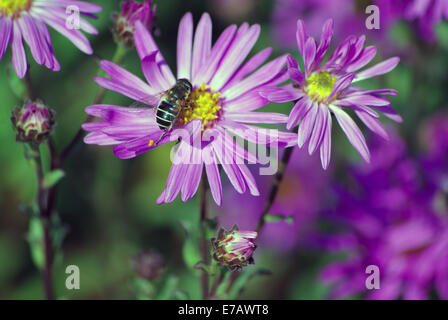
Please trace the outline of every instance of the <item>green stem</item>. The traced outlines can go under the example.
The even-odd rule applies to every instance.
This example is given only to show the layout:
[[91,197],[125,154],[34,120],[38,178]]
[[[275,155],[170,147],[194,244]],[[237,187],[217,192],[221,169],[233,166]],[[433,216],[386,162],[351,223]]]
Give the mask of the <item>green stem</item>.
[[279,165],[279,168],[275,176],[274,181],[271,188],[270,193],[258,222],[256,229],[256,232],[260,233],[265,225],[265,219],[266,215],[268,215],[270,210],[272,206],[275,201],[278,194],[279,188],[283,179],[285,171],[289,162],[291,158],[294,147],[289,147],[285,149],[283,154],[282,159]]
[[34,87],[33,86],[30,73],[30,67],[28,64],[28,69],[25,75],[25,77],[24,79],[27,93],[26,94],[28,99],[32,100],[33,101],[37,98]]
[[33,145],[30,147],[33,151],[33,158],[35,165],[37,180],[37,201],[40,219],[41,219],[43,227],[43,235],[44,257],[45,259],[42,274],[45,296],[47,300],[54,300],[53,288],[52,273],[53,255],[54,257],[51,233],[51,212],[48,207],[48,192],[44,189],[43,184],[44,178],[42,162],[39,146]]
[[[199,242],[199,247],[201,254],[203,262],[208,266],[210,261],[208,243],[206,235],[206,230],[207,210],[207,195],[208,185],[207,180],[205,172],[202,177],[200,195],[200,214],[199,227],[201,236]],[[207,273],[201,270],[201,279],[200,277],[202,292],[203,299],[208,299],[209,295],[209,277]]]
[[[256,229],[255,229],[259,236],[265,225],[265,218],[269,213],[277,197],[280,185],[283,180],[285,172],[292,155],[293,151],[295,147],[287,147],[284,152],[280,163],[279,168],[275,176],[269,195],[257,224]],[[239,273],[235,272],[231,275],[230,283],[227,289],[228,294],[239,275]]]
[[220,269],[216,268],[215,269],[216,274],[212,285],[211,288],[209,296],[212,300],[215,297],[216,293],[217,290],[219,286],[223,279],[223,274]]

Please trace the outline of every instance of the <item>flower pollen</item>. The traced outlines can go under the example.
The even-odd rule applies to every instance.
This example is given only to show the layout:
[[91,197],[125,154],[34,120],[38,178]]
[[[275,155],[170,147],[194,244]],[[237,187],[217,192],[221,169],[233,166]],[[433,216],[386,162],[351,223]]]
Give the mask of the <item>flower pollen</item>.
[[0,14],[7,16],[17,17],[19,16],[21,11],[26,11],[30,9],[31,5],[31,4],[33,0],[0,0]]
[[329,74],[329,73],[325,71],[320,71],[322,72],[315,73],[310,76],[306,82],[305,91],[311,97],[320,102],[326,99],[330,95],[333,90],[336,79]]
[[202,130],[208,128],[213,125],[216,120],[220,117],[222,107],[221,104],[221,93],[215,91],[209,88],[209,86],[202,83],[200,87],[197,88],[190,94],[189,99],[191,103],[188,107],[184,109],[183,113],[181,118],[184,124],[186,124],[195,119],[200,119],[202,122]]

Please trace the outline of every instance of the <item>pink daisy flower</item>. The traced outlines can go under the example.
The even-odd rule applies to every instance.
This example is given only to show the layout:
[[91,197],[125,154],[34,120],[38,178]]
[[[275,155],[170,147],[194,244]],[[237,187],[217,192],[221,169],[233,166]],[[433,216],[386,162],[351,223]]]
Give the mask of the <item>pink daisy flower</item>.
[[[87,38],[79,31],[82,30],[90,34],[97,34],[97,30],[81,16],[79,18],[79,30],[73,26],[67,27],[67,20],[70,16],[65,12],[70,5],[73,8],[78,8],[81,15],[92,17],[94,13],[101,11],[101,7],[95,4],[81,1],[67,0],[0,0],[0,61],[11,42],[12,54],[12,64],[19,78],[24,78],[28,67],[26,55],[23,43],[23,38],[27,44],[36,62],[40,65],[44,65],[51,70],[56,71],[60,71],[60,66],[55,56],[47,24],[66,37],[76,45],[79,49],[87,54],[92,54],[92,49]],[[76,22],[77,18],[72,21]]]
[[[282,102],[298,100],[290,113],[287,125],[288,130],[299,124],[298,135],[298,147],[303,147],[307,142],[309,154],[313,154],[320,146],[320,155],[323,168],[327,168],[330,162],[331,146],[332,118],[333,114],[349,140],[365,161],[370,162],[370,154],[364,137],[358,126],[346,111],[351,109],[368,128],[386,139],[388,135],[380,122],[378,111],[394,121],[401,122],[401,118],[390,106],[390,101],[383,95],[396,95],[397,91],[389,89],[367,90],[354,86],[356,82],[386,73],[395,68],[399,61],[398,57],[391,58],[362,71],[358,71],[372,60],[376,54],[377,49],[373,46],[364,47],[365,41],[365,36],[358,37],[352,36],[347,37],[336,49],[327,61],[321,66],[332,39],[333,33],[333,21],[329,18],[323,27],[320,43],[308,35],[303,21],[298,19],[296,36],[299,50],[305,66],[304,71],[300,70],[298,63],[292,56],[288,57],[288,72],[293,84],[283,87],[284,92],[279,92],[278,87],[272,90],[265,88],[261,94],[272,102]],[[288,100],[288,95],[295,98]]]
[[117,92],[137,101],[157,106],[160,100],[160,94],[173,87],[178,79],[188,79],[192,86],[188,109],[179,113],[174,130],[162,131],[157,122],[155,108],[139,108],[108,105],[95,105],[85,108],[88,114],[102,118],[103,122],[87,123],[83,125],[84,130],[91,131],[85,138],[85,144],[114,145],[114,153],[118,158],[129,159],[167,143],[178,140],[181,129],[183,137],[175,147],[174,159],[165,188],[156,203],[172,202],[180,192],[183,201],[190,199],[197,191],[204,168],[213,198],[219,206],[222,201],[222,188],[218,164],[220,164],[234,187],[241,194],[247,190],[253,195],[260,195],[255,181],[244,161],[257,163],[257,157],[232,139],[232,134],[257,145],[276,146],[287,146],[293,144],[296,138],[295,134],[262,129],[252,124],[257,123],[273,124],[286,122],[287,116],[275,113],[253,112],[269,103],[268,99],[261,97],[258,91],[267,86],[271,88],[287,79],[286,54],[262,66],[270,54],[270,48],[261,51],[243,64],[258,38],[260,30],[259,25],[250,26],[245,22],[239,29],[234,25],[227,27],[212,47],[212,21],[207,13],[203,14],[194,34],[192,14],[188,13],[180,21],[177,46],[177,79],[173,74],[150,33],[141,23],[137,22],[134,36],[136,49],[142,61],[142,70],[147,83],[120,67],[108,61],[101,62],[101,67],[111,78],[95,78],[96,82],[103,87]]

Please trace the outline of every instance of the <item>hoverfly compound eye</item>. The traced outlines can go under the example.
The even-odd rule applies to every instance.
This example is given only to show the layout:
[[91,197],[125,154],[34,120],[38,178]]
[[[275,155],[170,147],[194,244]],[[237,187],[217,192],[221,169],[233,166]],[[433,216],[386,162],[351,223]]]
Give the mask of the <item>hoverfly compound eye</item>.
[[177,84],[184,86],[187,90],[192,91],[193,86],[192,86],[191,82],[188,79],[182,78],[177,81]]

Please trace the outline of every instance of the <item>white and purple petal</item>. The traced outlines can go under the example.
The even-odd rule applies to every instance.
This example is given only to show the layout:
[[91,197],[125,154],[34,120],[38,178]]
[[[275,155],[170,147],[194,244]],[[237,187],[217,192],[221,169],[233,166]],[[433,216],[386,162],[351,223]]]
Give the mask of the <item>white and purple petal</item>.
[[370,153],[367,146],[365,139],[360,129],[349,115],[344,111],[340,108],[336,106],[330,106],[331,110],[335,115],[338,122],[342,129],[353,146],[360,154],[366,162],[370,162]]

